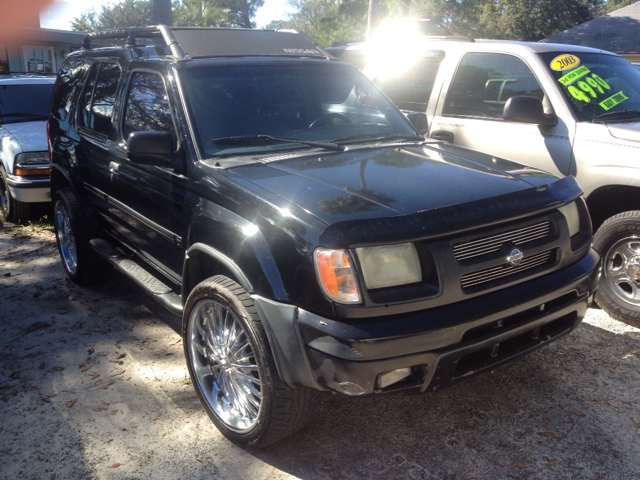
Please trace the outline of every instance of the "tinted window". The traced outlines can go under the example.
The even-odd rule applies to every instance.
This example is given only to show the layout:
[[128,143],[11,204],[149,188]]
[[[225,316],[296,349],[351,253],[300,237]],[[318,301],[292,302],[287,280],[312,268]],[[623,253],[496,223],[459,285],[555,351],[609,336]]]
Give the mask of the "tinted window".
[[75,59],[66,61],[58,74],[58,78],[56,84],[54,103],[51,108],[51,112],[54,117],[62,121],[67,121],[75,94],[84,77],[83,73],[84,61]]
[[54,84],[34,84],[26,85],[0,85],[0,124],[34,121],[47,119]]
[[87,83],[84,90],[81,105],[82,123],[86,126],[90,126],[90,117],[91,101],[95,85],[95,80],[101,64],[94,64],[91,69]]
[[124,134],[125,140],[133,131],[159,131],[170,132],[175,141],[175,134],[166,90],[161,76],[147,72],[137,72],[132,75],[126,106],[124,124]]
[[469,53],[464,56],[459,66],[442,110],[444,115],[469,116],[497,119],[502,119],[504,105],[509,98],[516,95],[522,95],[533,96],[542,99],[544,95],[543,91],[534,75],[525,63],[520,59],[512,55],[489,53]]
[[[110,135],[112,127],[111,122],[113,113],[117,87],[120,76],[120,70],[117,64],[110,64],[104,63],[99,65],[99,69],[93,90],[94,90],[90,109],[87,110],[88,103],[85,104],[85,126],[99,133],[106,135]],[[85,100],[88,93],[90,85],[89,84],[85,94]]]

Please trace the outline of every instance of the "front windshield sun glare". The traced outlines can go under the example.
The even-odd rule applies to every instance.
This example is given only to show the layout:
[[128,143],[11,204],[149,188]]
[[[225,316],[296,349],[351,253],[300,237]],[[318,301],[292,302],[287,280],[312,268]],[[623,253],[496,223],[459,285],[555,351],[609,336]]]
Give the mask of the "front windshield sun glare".
[[259,65],[226,65],[222,68],[215,66],[185,69],[180,72],[181,81],[200,150],[205,157],[272,154],[285,150],[319,148],[341,151],[346,147],[332,143],[332,139],[361,135],[384,136],[415,136],[415,131],[409,122],[376,88],[363,74],[350,66],[333,63],[293,62]]

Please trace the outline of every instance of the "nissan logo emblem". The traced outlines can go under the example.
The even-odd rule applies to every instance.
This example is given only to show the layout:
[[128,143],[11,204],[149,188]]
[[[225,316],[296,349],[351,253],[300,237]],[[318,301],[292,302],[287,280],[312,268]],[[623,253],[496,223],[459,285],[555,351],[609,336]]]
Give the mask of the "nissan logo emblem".
[[523,252],[516,248],[512,250],[507,258],[508,262],[512,264],[514,266],[516,266],[520,264],[524,256]]

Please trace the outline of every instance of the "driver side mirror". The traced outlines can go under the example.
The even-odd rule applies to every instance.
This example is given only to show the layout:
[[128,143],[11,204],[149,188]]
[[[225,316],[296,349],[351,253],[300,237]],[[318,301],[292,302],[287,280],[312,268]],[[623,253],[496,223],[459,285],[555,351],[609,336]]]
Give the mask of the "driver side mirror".
[[407,118],[413,126],[421,135],[425,135],[428,131],[428,120],[426,114],[423,112],[408,111],[404,110],[402,112]]
[[554,112],[546,113],[544,108],[543,101],[536,97],[519,95],[510,97],[505,104],[503,111],[503,117],[505,121],[520,123],[524,123],[533,124],[541,126],[555,126],[558,122],[558,117]]
[[133,162],[139,164],[166,167],[170,167],[175,153],[174,142],[169,132],[151,131],[137,131],[130,134],[127,141],[128,151],[128,158]]

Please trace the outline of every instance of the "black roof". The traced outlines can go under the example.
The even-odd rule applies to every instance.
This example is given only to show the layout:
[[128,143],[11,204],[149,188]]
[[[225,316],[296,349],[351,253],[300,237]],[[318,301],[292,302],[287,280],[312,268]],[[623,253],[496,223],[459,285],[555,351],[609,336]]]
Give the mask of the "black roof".
[[91,40],[126,38],[125,47],[140,46],[138,40],[149,40],[162,47],[168,47],[172,57],[177,60],[204,57],[255,56],[286,57],[304,57],[327,58],[323,50],[305,34],[297,30],[262,30],[230,28],[170,27],[163,25],[143,27],[133,27],[89,33],[84,37],[83,50],[91,49]]

